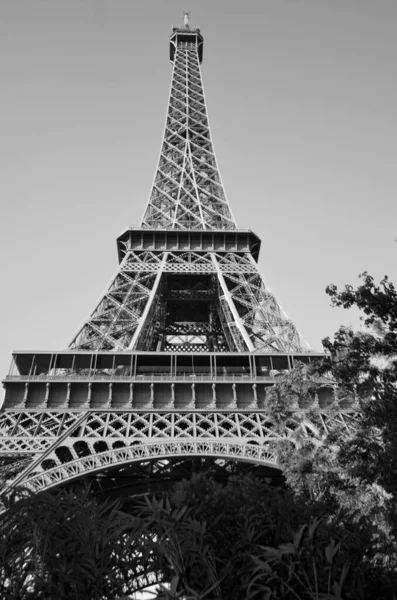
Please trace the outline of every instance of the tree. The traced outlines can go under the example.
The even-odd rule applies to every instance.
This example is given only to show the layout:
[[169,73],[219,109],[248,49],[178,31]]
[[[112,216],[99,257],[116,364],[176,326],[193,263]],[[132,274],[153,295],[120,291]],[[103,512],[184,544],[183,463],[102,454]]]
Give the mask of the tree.
[[309,511],[300,503],[294,501],[291,493],[284,489],[277,488],[251,476],[231,476],[223,486],[205,472],[193,475],[189,481],[185,480],[175,486],[174,492],[160,500],[153,498],[142,512],[150,528],[155,533],[156,543],[165,559],[164,566],[168,580],[178,580],[177,590],[181,595],[194,593],[207,598],[243,598],[254,567],[252,556],[262,545],[272,545],[282,543],[291,538],[303,515],[309,518]]
[[275,487],[250,475],[232,476],[222,484],[204,472],[176,485],[174,491],[146,499],[144,504],[130,505],[129,513],[125,513],[116,506],[94,498],[87,488],[54,491],[28,497],[12,505],[1,518],[2,541],[0,555],[0,596],[6,600],[60,599],[77,600],[104,600],[123,597],[156,582],[164,582],[157,598],[172,600],[260,600],[264,598],[289,600],[354,598],[380,600],[391,599],[387,568],[378,569],[367,564],[366,538],[356,529],[348,531],[343,523],[318,518],[319,513],[326,515],[327,506],[298,499],[285,487]]
[[357,393],[359,399],[366,399],[378,390],[382,395],[383,384],[396,384],[397,378],[397,293],[393,284],[388,279],[386,275],[377,287],[372,277],[365,272],[359,276],[365,282],[356,289],[348,285],[340,293],[335,285],[327,286],[326,291],[331,298],[332,305],[348,309],[356,305],[364,314],[361,318],[364,327],[363,331],[356,332],[342,326],[337,332],[332,343],[328,337],[323,341],[324,347],[330,353],[324,364],[324,368],[330,368],[339,385]]
[[175,485],[175,491],[160,498],[152,498],[142,510],[141,516],[152,533],[152,542],[163,559],[162,568],[165,581],[171,582],[172,589],[164,586],[160,597],[169,600],[185,599],[194,600],[260,600],[264,598],[289,600],[320,599],[339,600],[343,598],[393,600],[392,591],[396,581],[390,574],[391,569],[368,564],[368,547],[372,540],[367,531],[361,531],[357,525],[348,529],[343,522],[327,517],[330,513],[328,506],[320,502],[310,502],[295,497],[288,489],[274,487],[249,475],[231,476],[223,486],[206,473],[201,473]]
[[351,475],[382,487],[392,500],[394,507],[397,500],[397,292],[386,276],[377,287],[372,277],[364,272],[361,277],[365,282],[356,289],[348,286],[340,293],[335,286],[329,286],[326,291],[331,297],[333,305],[348,308],[355,305],[364,312],[363,323],[366,329],[361,332],[353,332],[340,327],[332,343],[327,337],[323,344],[330,353],[324,368],[330,368],[339,386],[350,390],[357,396],[361,417],[354,436],[341,446],[340,459]]
[[[339,519],[371,541],[367,558],[373,564],[396,561],[397,439],[397,293],[386,276],[377,287],[372,277],[364,272],[361,276],[363,283],[355,289],[348,285],[341,293],[334,285],[327,288],[333,305],[348,308],[356,305],[364,314],[362,318],[364,330],[356,332],[342,326],[336,333],[332,342],[328,337],[323,342],[328,353],[323,361],[301,366],[281,378],[268,395],[267,404],[280,436],[277,446],[279,457],[288,484],[296,494],[314,501],[321,500],[328,503],[327,519]],[[328,417],[326,432],[321,425],[317,397],[327,379],[338,387],[333,402],[328,405],[325,412]],[[340,411],[350,407],[350,427],[346,428],[336,417]],[[291,413],[292,407],[305,410]]]
[[0,597],[5,599],[31,600],[56,598],[60,600],[96,600],[113,598],[126,592],[130,593],[139,588],[140,582],[145,587],[148,562],[145,547],[145,538],[139,519],[120,511],[117,503],[97,502],[86,485],[75,489],[65,490],[61,489],[34,495],[27,493],[26,497],[11,504],[6,512],[0,515],[1,544],[0,549]]
[[393,284],[385,277],[377,287],[373,279],[367,272],[360,276],[364,282],[355,289],[351,286],[346,286],[340,293],[335,286],[328,286],[327,291],[331,298],[333,305],[348,308],[355,305],[365,314],[362,318],[364,330],[357,333],[345,328],[339,328],[332,343],[328,338],[324,340],[324,345],[329,354],[322,368],[330,370],[340,389],[355,394],[360,416],[353,435],[341,441],[338,454],[340,464],[350,476],[378,490],[381,503],[388,507],[388,519],[394,530],[397,523],[394,519],[397,497],[397,293]]

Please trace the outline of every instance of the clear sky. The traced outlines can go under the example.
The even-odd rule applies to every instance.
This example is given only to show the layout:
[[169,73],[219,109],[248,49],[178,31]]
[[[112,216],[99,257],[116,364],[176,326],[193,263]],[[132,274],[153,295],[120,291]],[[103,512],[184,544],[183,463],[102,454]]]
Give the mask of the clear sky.
[[171,71],[168,55],[168,39],[172,24],[181,25],[183,9],[191,10],[191,26],[200,26],[205,40],[202,70],[213,139],[226,192],[239,227],[252,227],[262,239],[260,268],[287,313],[314,347],[321,349],[321,338],[333,334],[340,324],[357,324],[356,315],[331,307],[324,291],[327,284],[358,283],[357,275],[366,269],[378,279],[387,274],[396,283],[397,223],[397,112],[397,0],[166,0],[0,0],[0,73],[1,97],[0,177],[1,306],[0,371],[5,376],[13,349],[64,349],[101,294],[118,266],[115,239],[125,226],[139,223],[150,191],[162,138]]

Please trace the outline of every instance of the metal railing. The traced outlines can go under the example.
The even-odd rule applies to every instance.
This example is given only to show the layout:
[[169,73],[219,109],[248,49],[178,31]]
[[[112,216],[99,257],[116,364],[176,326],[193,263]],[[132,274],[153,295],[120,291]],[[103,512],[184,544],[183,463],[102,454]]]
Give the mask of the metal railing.
[[201,225],[199,227],[196,223],[189,228],[189,224],[185,225],[183,229],[182,228],[168,227],[161,223],[154,223],[149,226],[133,224],[128,226],[124,228],[120,235],[128,231],[137,231],[135,230],[149,231],[153,229],[159,229],[172,232],[176,232],[181,233],[185,231],[189,231],[200,232],[206,233],[211,232],[215,233],[220,232],[230,231],[238,233],[243,232],[247,232],[251,233],[254,231],[250,228],[242,228],[234,226],[226,227],[226,226],[217,228],[204,230]]
[[107,381],[136,382],[147,381],[188,382],[192,383],[200,381],[235,382],[246,382],[257,381],[270,382],[275,380],[275,378],[280,372],[267,375],[233,374],[155,374],[119,375],[105,374],[99,375],[95,374],[85,375],[73,374],[51,375],[8,375],[4,381],[44,382],[59,381],[82,381],[86,382],[95,381]]

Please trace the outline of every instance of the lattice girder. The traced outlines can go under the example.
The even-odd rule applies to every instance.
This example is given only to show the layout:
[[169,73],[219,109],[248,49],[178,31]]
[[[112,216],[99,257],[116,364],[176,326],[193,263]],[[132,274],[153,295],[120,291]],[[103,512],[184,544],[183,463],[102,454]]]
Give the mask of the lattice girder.
[[201,77],[197,46],[193,43],[181,42],[176,49],[167,117],[161,153],[152,191],[141,226],[147,228],[161,227],[179,229],[237,229],[226,199],[219,173],[212,144]]
[[[273,443],[281,437],[274,431],[272,418],[263,411],[243,412],[236,410],[227,412],[158,412],[152,411],[139,413],[103,411],[71,412],[51,412],[8,413],[0,418],[2,431],[7,427],[10,433],[0,439],[0,452],[4,455],[31,455],[35,457],[25,473],[19,476],[18,484],[40,491],[85,475],[138,461],[170,458],[176,456],[208,456],[248,461],[278,469],[277,457]],[[305,426],[299,419],[299,427],[306,427],[305,434],[319,439],[333,428],[342,424],[350,431],[359,416],[352,409],[338,412],[321,411],[323,427],[320,432],[308,422]],[[294,425],[289,431],[294,434]],[[294,415],[291,411],[291,424]]]
[[85,324],[70,344],[70,348],[91,349],[124,349],[142,347],[142,338],[146,340],[144,349],[150,349],[147,344],[149,330],[153,334],[158,313],[152,309],[160,299],[160,293],[166,274],[183,273],[187,275],[214,274],[218,278],[219,300],[216,311],[223,328],[226,344],[225,349],[234,350],[288,351],[293,352],[310,348],[285,314],[264,282],[255,261],[249,253],[188,251],[178,252],[128,251],[107,291]]

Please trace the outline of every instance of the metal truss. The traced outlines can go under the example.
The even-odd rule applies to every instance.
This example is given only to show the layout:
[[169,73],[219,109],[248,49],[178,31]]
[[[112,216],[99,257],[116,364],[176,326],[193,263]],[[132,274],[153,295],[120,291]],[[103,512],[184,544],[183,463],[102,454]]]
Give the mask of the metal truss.
[[89,318],[70,344],[69,348],[103,350],[148,349],[148,340],[153,339],[155,323],[159,317],[157,312],[150,309],[161,299],[161,284],[166,274],[214,275],[219,291],[219,302],[216,309],[225,337],[224,350],[235,350],[295,352],[302,350],[310,350],[310,347],[281,309],[275,297],[267,287],[250,253],[178,252],[129,251],[125,256],[113,281]]
[[148,442],[144,444],[114,449],[110,451],[96,453],[89,457],[84,457],[52,468],[42,472],[33,474],[24,481],[24,485],[36,492],[53,487],[85,475],[135,462],[141,462],[147,460],[192,456],[201,457],[207,457],[211,456],[226,459],[232,459],[251,462],[268,466],[273,466],[277,464],[273,453],[264,446],[254,446],[237,442],[205,440],[201,441],[184,441],[180,440],[171,442],[163,440],[158,442]]
[[135,332],[141,323],[148,301],[156,291],[160,275],[161,257],[155,256],[151,253],[142,252],[134,256],[126,256],[107,291],[81,329],[73,339],[69,347],[81,349],[127,349],[134,337]]
[[[237,255],[233,255],[231,260],[235,265],[234,271],[230,267],[230,259],[227,260],[229,268],[223,269],[224,258],[213,256],[214,263],[219,265],[219,276],[226,284],[223,288],[229,307],[233,312],[233,305],[236,309],[236,322],[240,323],[240,329],[249,350],[268,352],[270,351],[293,352],[299,349],[309,350],[310,346],[298,331],[294,323],[290,321],[278,303],[274,295],[267,287],[251,255],[241,258]],[[250,263],[252,270],[246,268],[245,261]]]
[[201,76],[197,45],[190,42],[180,42],[177,47],[174,57],[173,75],[163,142],[158,166],[148,205],[142,221],[142,228],[207,229],[237,229],[225,196],[213,148]]
[[[231,351],[292,352],[311,349],[287,317],[262,279],[253,256],[254,246],[249,245],[245,252],[214,250],[221,237],[219,231],[238,232],[225,196],[212,145],[200,70],[202,51],[202,38],[198,30],[183,29],[171,37],[171,53],[174,66],[163,144],[152,190],[141,225],[141,231],[153,231],[153,239],[165,239],[163,232],[190,230],[215,234],[213,240],[189,241],[190,246],[197,244],[197,250],[182,251],[184,240],[176,250],[160,251],[161,244],[176,244],[171,240],[149,244],[147,239],[132,243],[128,236],[120,238],[121,262],[119,269],[105,294],[70,344],[71,349],[92,350],[158,350]],[[175,279],[178,274],[189,276],[209,275],[207,279],[189,287],[197,293],[178,298],[169,291],[181,284]],[[183,299],[190,304],[197,317],[191,319],[180,303]],[[205,292],[208,297],[207,306],[203,306]],[[224,240],[225,247],[233,242]],[[210,243],[214,249],[208,251]]]
[[[103,411],[71,412],[52,411],[8,412],[1,415],[0,426],[4,434],[0,439],[0,454],[25,458],[30,455],[32,460],[25,470],[14,480],[11,486],[24,485],[37,492],[70,481],[84,475],[121,467],[129,463],[189,456],[209,457],[250,462],[260,465],[277,468],[278,462],[273,442],[280,439],[273,426],[273,420],[264,411],[200,412],[144,412],[140,413]],[[290,434],[293,435],[296,426],[303,428],[306,436],[319,438],[340,424],[350,431],[358,417],[354,410],[343,410],[338,413],[322,411],[320,420],[322,424],[320,428],[299,418],[294,425],[294,416],[300,411],[291,412]]]

